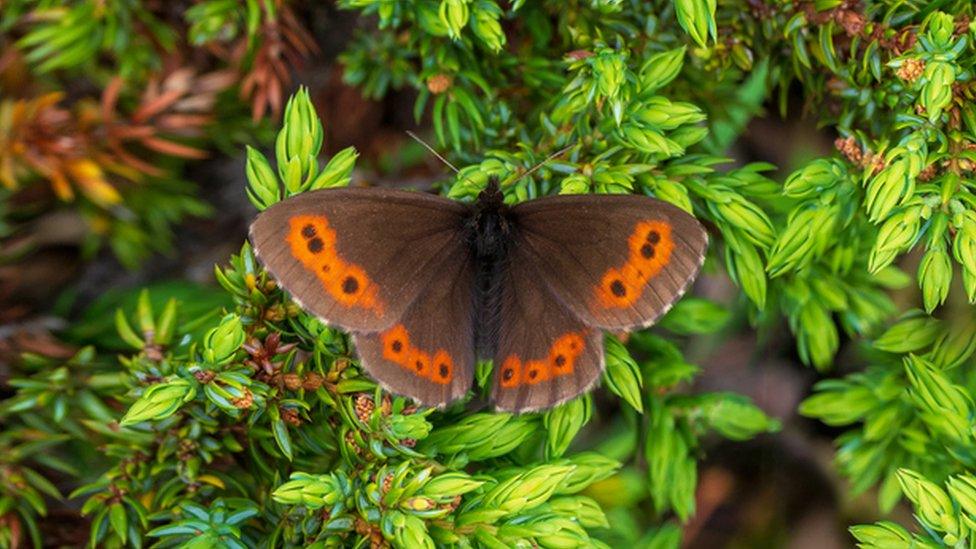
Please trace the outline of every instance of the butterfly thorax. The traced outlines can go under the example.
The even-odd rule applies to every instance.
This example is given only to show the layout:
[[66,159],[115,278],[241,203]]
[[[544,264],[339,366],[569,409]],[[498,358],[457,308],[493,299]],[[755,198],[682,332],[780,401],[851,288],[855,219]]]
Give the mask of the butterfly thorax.
[[504,202],[504,197],[497,180],[492,178],[488,185],[478,196],[474,206],[474,212],[468,223],[467,230],[467,238],[478,260],[493,263],[501,260],[505,257],[511,237],[512,224],[508,218],[509,208]]

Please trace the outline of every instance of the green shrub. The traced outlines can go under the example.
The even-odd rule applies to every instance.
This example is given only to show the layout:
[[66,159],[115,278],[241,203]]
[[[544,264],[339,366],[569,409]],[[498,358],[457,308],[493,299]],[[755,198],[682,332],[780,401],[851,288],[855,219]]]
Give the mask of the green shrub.
[[[917,533],[889,521],[852,527],[854,538],[867,547],[971,545],[976,524],[973,422],[976,276],[976,111],[973,82],[976,52],[971,1],[640,1],[340,0],[339,5],[367,16],[341,58],[346,81],[375,99],[401,87],[416,90],[415,118],[430,122],[435,143],[461,171],[437,182],[443,195],[469,201],[495,176],[510,202],[556,193],[639,193],[669,201],[701,218],[712,234],[706,276],[731,280],[742,297],[725,304],[687,296],[652,330],[607,339],[607,366],[602,385],[619,405],[599,407],[590,394],[543,413],[513,416],[480,409],[488,368],[482,364],[472,398],[444,410],[423,409],[384,393],[359,368],[348,338],[301,311],[261,269],[248,245],[214,272],[222,291],[184,285],[154,288],[115,302],[107,297],[63,336],[83,346],[70,359],[28,355],[18,364],[0,413],[0,545],[26,533],[39,544],[38,520],[67,485],[91,522],[90,545],[287,546],[598,546],[679,547],[682,524],[694,514],[697,465],[710,432],[738,442],[780,427],[742,395],[688,390],[698,370],[683,351],[720,340],[736,325],[792,331],[799,360],[828,376],[843,341],[854,341],[862,369],[820,381],[799,412],[845,430],[837,440],[836,463],[855,493],[875,488],[884,513],[904,497],[916,510]],[[271,163],[256,147],[247,149],[247,196],[258,209],[307,190],[348,184],[359,153],[350,147],[319,163],[325,131],[303,89],[287,103]],[[148,10],[140,3],[79,2],[51,7],[66,27],[80,30],[69,55],[46,45],[51,23],[36,23],[17,43],[36,73],[84,68],[91,58],[122,57],[108,71],[135,75],[145,70],[146,40],[107,40]],[[732,164],[723,154],[766,103],[791,116],[790,93],[797,93],[821,125],[838,134],[835,153],[810,159],[782,177],[768,163]],[[248,39],[290,4],[205,0],[185,13],[191,43]],[[526,174],[554,150],[567,152]],[[163,24],[154,40],[175,39]],[[119,304],[113,333],[105,318]],[[14,2],[2,9],[18,14],[26,3]],[[902,268],[918,262],[915,282]]]

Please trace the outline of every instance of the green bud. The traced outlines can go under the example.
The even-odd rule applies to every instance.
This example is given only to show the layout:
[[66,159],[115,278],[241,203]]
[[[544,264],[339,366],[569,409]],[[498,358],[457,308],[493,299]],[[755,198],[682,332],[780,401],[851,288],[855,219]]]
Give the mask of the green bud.
[[477,0],[474,5],[471,20],[471,25],[473,33],[494,52],[499,52],[504,46],[506,42],[506,37],[499,22],[502,12],[501,8],[494,2],[489,0]]
[[348,186],[357,159],[359,154],[354,147],[347,147],[332,157],[321,172],[309,185],[309,189],[313,190],[325,188],[342,187]]
[[726,264],[730,276],[742,289],[745,294],[760,310],[764,309],[767,286],[767,279],[765,275],[765,266],[756,247],[730,229],[721,231],[726,240]]
[[807,266],[833,242],[840,214],[840,207],[835,204],[823,205],[812,201],[800,205],[790,213],[786,227],[776,239],[770,253],[767,270],[772,278],[792,271],[797,271]]
[[620,87],[625,80],[627,69],[623,54],[610,49],[604,49],[588,59],[596,79],[599,92],[603,97],[612,98],[616,96]]
[[606,366],[603,377],[604,383],[612,392],[625,400],[638,412],[643,412],[643,407],[641,390],[643,383],[639,367],[622,343],[610,334],[605,337],[604,347]]
[[[324,138],[323,128],[313,105],[307,88],[303,87],[287,102],[283,119],[283,126],[276,139],[276,155],[278,164],[279,176],[284,182],[289,180],[288,170],[292,161],[298,165],[291,170],[298,170],[298,179],[306,181],[313,177],[317,171],[317,160]],[[296,193],[301,185],[287,186]]]
[[930,313],[937,307],[946,301],[950,287],[952,278],[952,267],[949,255],[945,250],[943,245],[937,245],[928,249],[920,263],[918,273],[919,284],[922,291],[924,309]]
[[621,141],[628,145],[642,152],[662,155],[664,157],[669,157],[678,155],[683,153],[684,149],[679,145],[666,137],[659,131],[655,129],[642,126],[638,124],[629,123],[622,126],[619,130],[617,134]]
[[394,547],[404,548],[434,549],[435,545],[428,532],[425,522],[421,519],[413,515],[394,512],[389,513]]
[[775,239],[773,226],[765,212],[755,204],[737,193],[727,189],[719,195],[719,200],[708,204],[718,216],[734,227],[739,228],[746,239],[756,245],[766,249],[772,245]]
[[796,331],[799,354],[804,363],[811,364],[818,369],[824,369],[830,366],[839,345],[839,337],[836,325],[833,321],[829,311],[817,301],[809,300],[801,307],[797,316]]
[[481,480],[477,480],[464,473],[458,472],[449,472],[437,476],[428,481],[424,486],[421,493],[431,497],[452,499],[456,496],[465,494],[477,489],[483,485],[485,481]]
[[951,545],[955,543],[955,539],[949,539],[959,534],[959,524],[951,501],[946,493],[937,485],[927,480],[920,474],[907,469],[899,469],[898,478],[904,494],[914,504],[919,521],[928,527],[938,531],[947,532],[945,541]]
[[460,38],[460,34],[464,27],[468,24],[470,13],[469,11],[468,0],[441,0],[439,11],[438,15],[441,21],[447,28],[450,37],[456,40]]
[[708,136],[709,130],[707,126],[683,126],[672,132],[668,135],[669,140],[678,146],[679,150],[683,150],[701,141]]
[[123,426],[150,420],[158,421],[166,418],[178,411],[182,404],[192,400],[196,395],[196,386],[189,381],[179,378],[155,384],[146,389],[142,395],[129,409],[120,422]]
[[486,508],[492,508],[501,510],[507,513],[514,514],[540,505],[551,497],[573,470],[573,465],[539,465],[499,483],[486,493],[483,501]]
[[344,491],[349,482],[343,478],[342,473],[315,475],[301,472],[291,473],[290,479],[272,492],[272,499],[280,503],[288,505],[300,505],[312,509],[319,509],[333,506],[345,499]]
[[519,446],[537,430],[538,422],[530,416],[515,416],[503,413],[483,413],[468,416],[455,423],[436,430],[424,440],[417,448],[428,454],[454,455],[465,452],[471,460],[482,460],[506,454]]
[[913,543],[911,534],[903,527],[893,522],[887,521],[881,521],[871,525],[859,525],[851,527],[850,531],[853,537],[859,542],[859,547],[881,549],[903,547],[910,547]]
[[905,208],[887,219],[878,231],[877,239],[869,257],[868,265],[870,272],[875,273],[888,266],[895,260],[897,256],[907,250],[916,242],[920,229],[922,208],[917,205]]
[[962,273],[963,283],[970,304],[976,303],[976,273],[972,272],[965,268]]
[[836,426],[848,425],[861,420],[880,404],[878,398],[870,388],[858,383],[854,383],[844,380],[826,380],[818,383],[814,386],[815,394],[809,397],[800,404],[799,413],[804,416],[818,418],[827,425]]
[[976,212],[967,210],[955,218],[953,224],[957,230],[953,241],[953,255],[966,271],[976,274]]
[[703,410],[706,420],[711,427],[728,439],[740,441],[749,439],[762,432],[774,432],[780,428],[779,422],[770,418],[760,409],[743,396],[728,393],[714,394],[707,400]]
[[709,35],[714,39],[716,35],[716,25],[715,18],[716,0],[674,0],[675,12],[680,25],[699,46],[706,47]]
[[278,179],[265,156],[253,147],[247,146],[246,176],[248,181],[247,194],[250,201],[260,210],[264,210],[281,199]]
[[205,361],[211,364],[222,364],[230,361],[243,344],[246,336],[240,318],[234,314],[227,314],[218,326],[208,331],[204,338],[204,346],[203,357]]
[[953,37],[955,29],[954,20],[952,15],[939,11],[935,11],[927,20],[926,36],[932,43],[936,47],[941,49],[950,47]]
[[566,497],[553,498],[548,505],[548,509],[552,512],[565,515],[577,519],[582,526],[586,528],[608,528],[609,526],[607,519],[603,511],[597,502],[588,497],[582,496],[570,496]]
[[633,117],[659,130],[673,130],[683,125],[697,123],[706,119],[705,114],[696,106],[690,103],[678,102],[672,102],[660,96],[655,96],[646,102],[645,107],[635,112]]
[[649,186],[657,198],[674,205],[689,213],[692,213],[693,208],[688,189],[682,184],[663,177],[658,177],[653,179]]
[[786,180],[783,186],[783,192],[788,196],[799,198],[808,198],[818,196],[826,190],[834,187],[847,175],[844,167],[835,159],[819,159],[811,162],[802,168],[792,173]]
[[653,92],[669,84],[681,71],[686,51],[685,46],[652,55],[645,61],[640,71],[639,82],[644,93]]
[[551,409],[543,414],[543,425],[547,431],[545,451],[546,458],[556,458],[563,455],[578,432],[589,419],[591,414],[591,403],[588,395],[583,395]]
[[560,184],[560,194],[587,194],[590,190],[590,178],[580,173],[573,173],[563,179]]
[[400,440],[405,439],[409,439],[418,440],[426,438],[430,433],[432,426],[422,414],[412,414],[408,415],[394,414],[389,418],[389,433],[395,438]]
[[966,472],[948,479],[947,484],[947,489],[951,497],[956,501],[963,512],[971,517],[976,517],[976,477]]
[[571,471],[558,488],[556,494],[575,494],[595,483],[608,478],[615,474],[621,466],[620,462],[595,452],[581,452],[575,454],[571,457],[560,460],[555,463],[571,466]]
[[909,394],[919,411],[920,418],[933,430],[959,441],[965,441],[970,438],[969,421],[973,406],[964,388],[951,382],[944,373],[929,362],[912,354],[904,359],[905,370],[911,386]]
[[907,197],[913,195],[915,182],[913,174],[907,173],[907,163],[899,161],[887,166],[868,183],[865,205],[868,210],[870,220],[876,223],[886,218],[891,211]]
[[931,61],[926,65],[923,76],[925,83],[919,99],[919,105],[923,107],[928,115],[928,119],[932,123],[939,119],[943,111],[952,102],[952,87],[956,78],[956,73],[954,65],[943,61]]
[[942,326],[939,320],[919,311],[915,311],[905,316],[883,333],[874,343],[875,348],[884,351],[894,353],[906,353],[920,350],[934,343],[942,332]]

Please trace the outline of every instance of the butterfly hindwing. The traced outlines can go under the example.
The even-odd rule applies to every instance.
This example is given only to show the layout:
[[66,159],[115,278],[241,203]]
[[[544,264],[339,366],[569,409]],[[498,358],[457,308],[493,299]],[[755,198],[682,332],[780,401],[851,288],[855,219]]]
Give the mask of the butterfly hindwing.
[[707,233],[695,218],[674,206],[652,198],[632,195],[564,195],[538,199],[517,205],[512,210],[512,219],[517,231],[511,249],[511,261],[530,266],[552,291],[556,299],[588,326],[604,329],[631,329],[649,325],[668,310],[693,281],[703,261],[707,243]]
[[374,332],[393,326],[435,277],[439,277],[445,258],[452,257],[466,247],[459,234],[470,208],[455,201],[422,193],[373,189],[328,189],[296,195],[261,212],[251,227],[251,240],[258,256],[283,288],[306,309],[330,324],[353,331]]
[[380,332],[354,334],[356,347],[365,369],[385,387],[395,393],[410,397],[429,406],[441,406],[464,396],[471,387],[475,371],[474,276],[473,258],[467,249],[460,249],[442,261],[437,278],[418,296],[400,319],[392,326]]
[[602,332],[586,325],[556,299],[551,290],[538,278],[531,265],[510,261],[502,270],[502,279],[498,285],[500,312],[496,348],[494,353],[493,392],[492,399],[497,410],[517,412],[531,411],[551,407],[571,399],[591,388],[598,380],[604,365]]

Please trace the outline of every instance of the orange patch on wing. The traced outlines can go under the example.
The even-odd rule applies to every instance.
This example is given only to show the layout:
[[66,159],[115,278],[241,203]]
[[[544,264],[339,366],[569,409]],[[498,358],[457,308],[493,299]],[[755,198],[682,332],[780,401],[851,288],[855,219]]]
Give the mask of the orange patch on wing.
[[621,308],[631,306],[641,297],[649,280],[658,274],[668,264],[674,245],[671,235],[671,225],[664,221],[657,220],[638,222],[628,240],[629,255],[627,261],[622,265],[610,268],[606,271],[595,289],[597,303],[604,308]]
[[511,354],[503,361],[500,373],[500,383],[503,388],[513,388],[523,384],[533,385],[559,376],[571,374],[574,369],[576,359],[581,355],[585,348],[584,332],[569,332],[557,338],[550,347],[546,357],[541,359],[523,361],[517,354]]
[[383,305],[379,298],[376,285],[360,266],[346,261],[339,255],[336,246],[336,234],[324,216],[310,215],[298,215],[290,218],[287,240],[292,254],[302,265],[317,277],[328,294],[345,307],[359,307],[372,310],[382,317]]
[[430,380],[439,384],[447,384],[452,381],[454,370],[454,361],[450,354],[444,349],[437,349],[431,359],[431,354],[418,348],[411,343],[409,333],[401,323],[380,334],[383,353],[383,358],[400,366],[416,375]]

